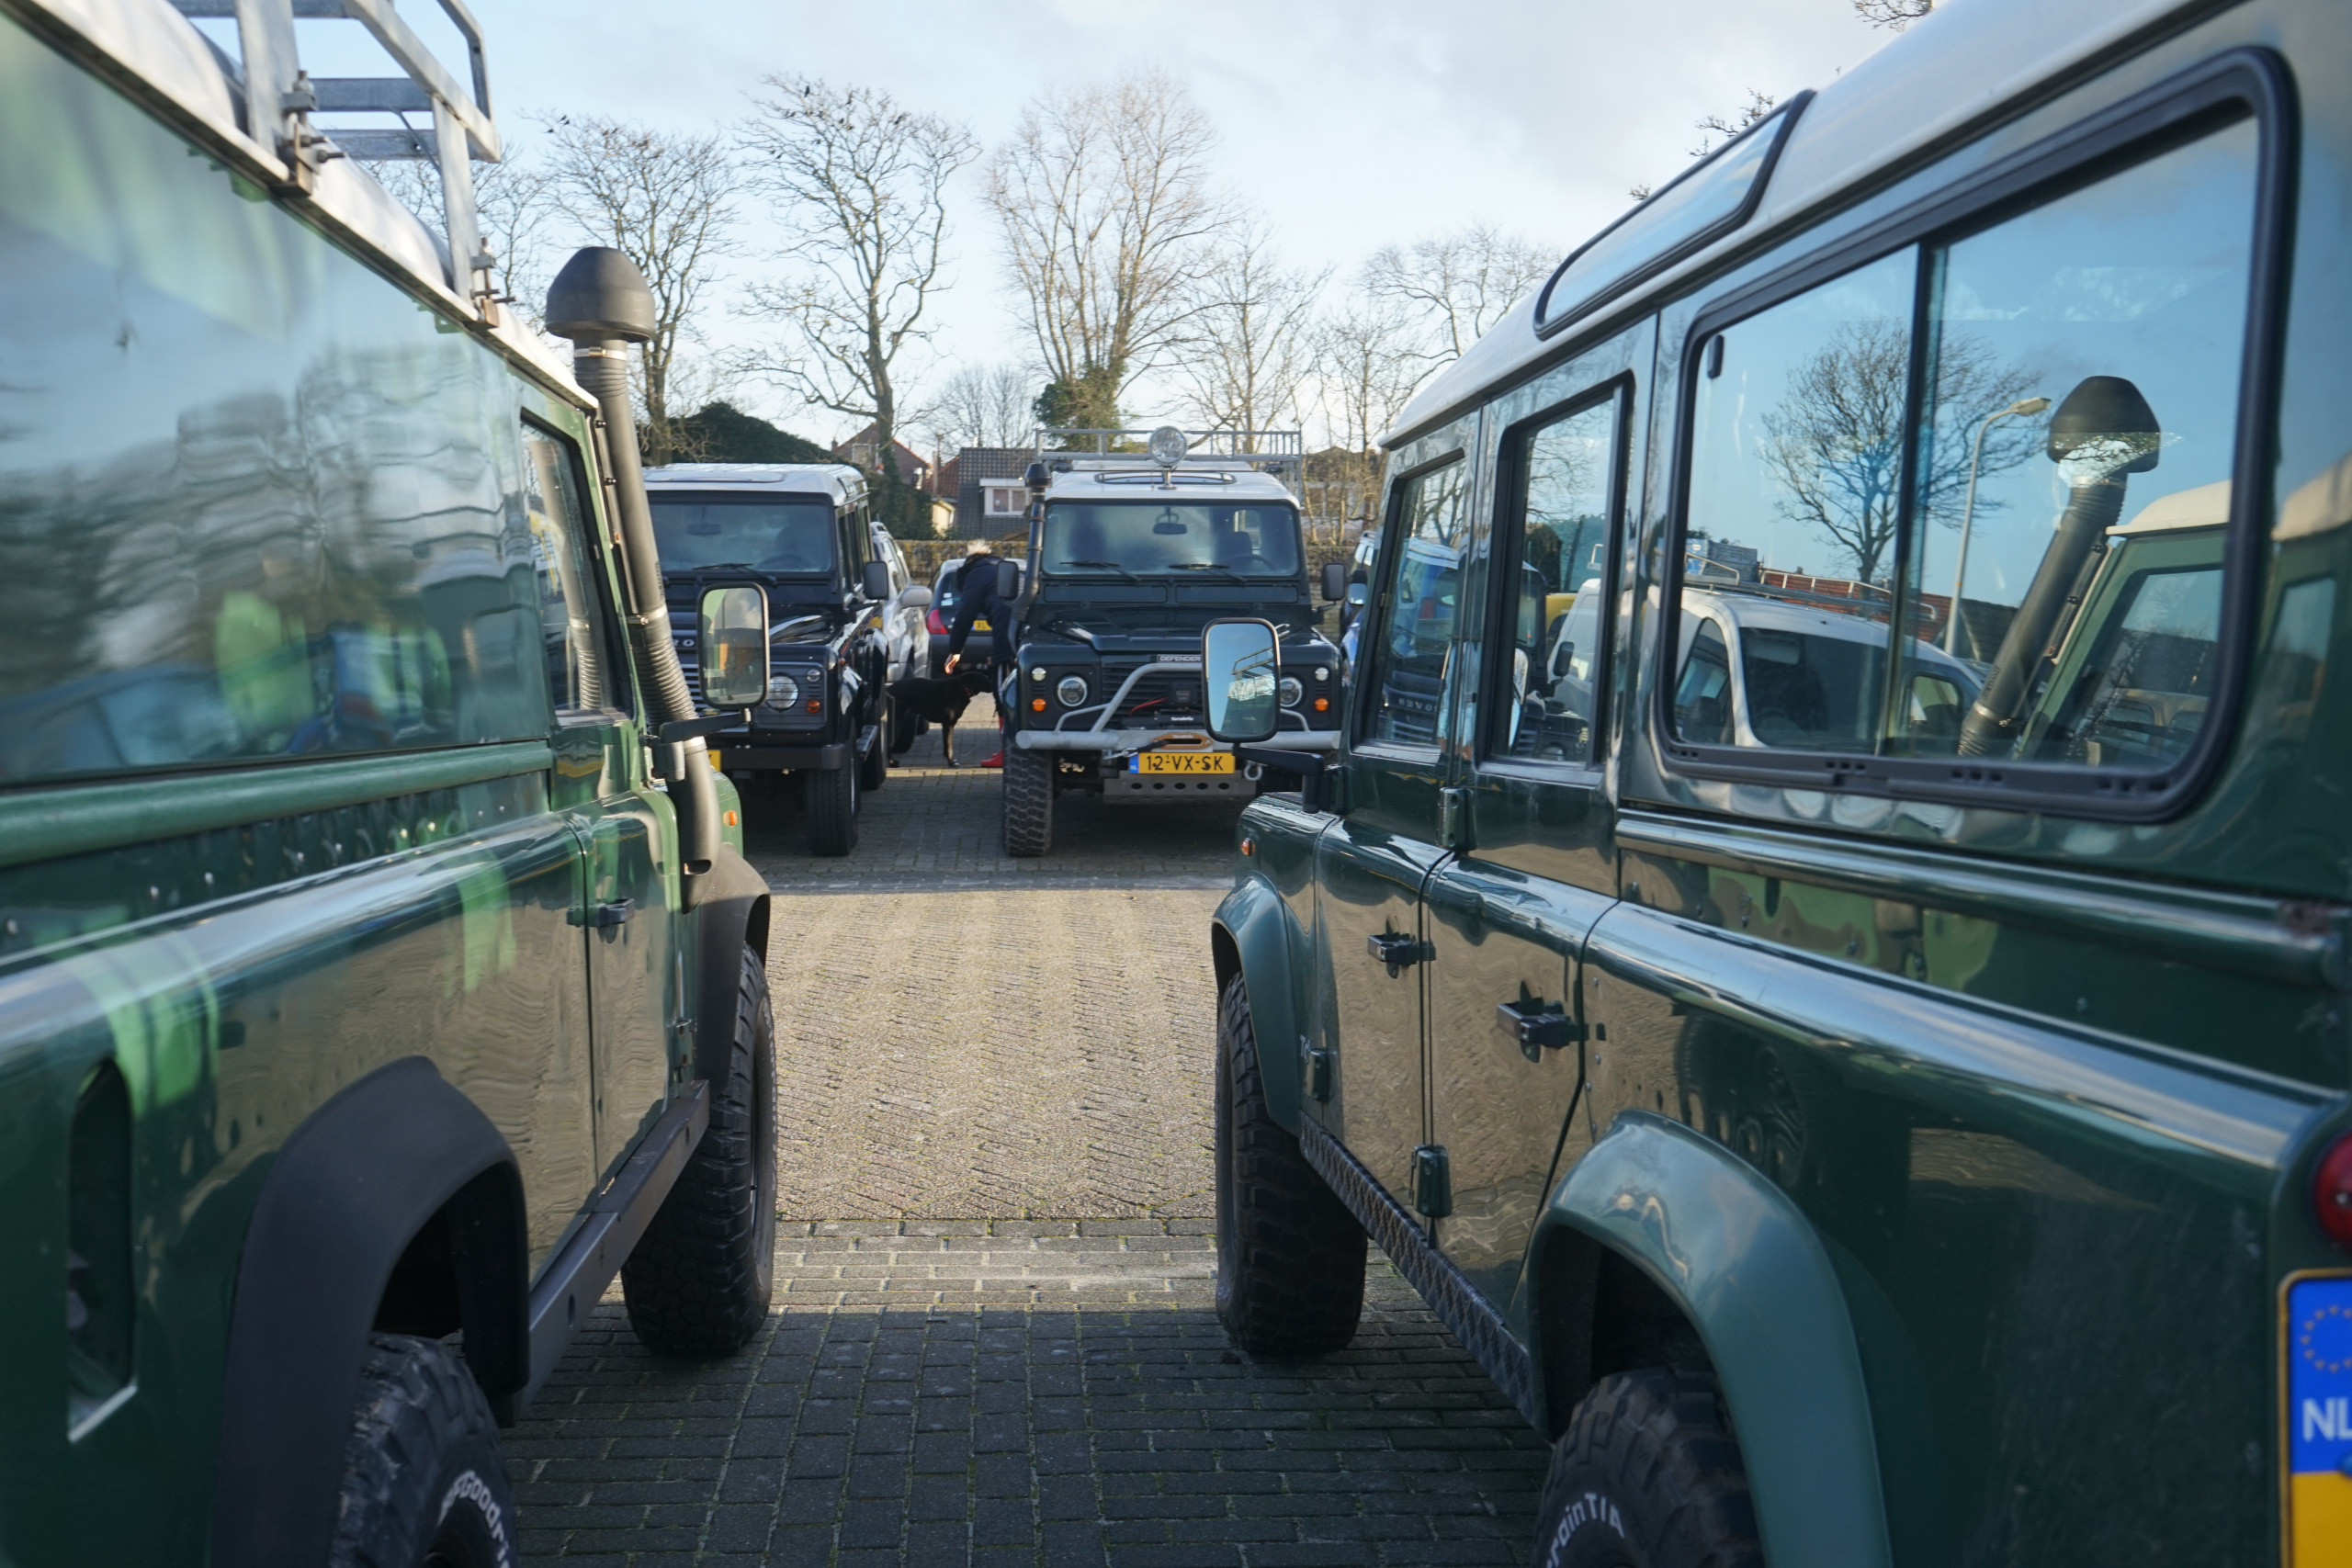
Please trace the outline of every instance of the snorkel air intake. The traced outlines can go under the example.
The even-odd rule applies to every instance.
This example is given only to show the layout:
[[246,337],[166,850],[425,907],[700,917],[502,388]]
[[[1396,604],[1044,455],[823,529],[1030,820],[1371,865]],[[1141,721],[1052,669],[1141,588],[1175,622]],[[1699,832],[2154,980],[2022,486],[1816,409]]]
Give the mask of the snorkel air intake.
[[2069,500],[2035,576],[2001,642],[1983,689],[1965,716],[1956,748],[1962,757],[2005,753],[2016,744],[2031,695],[2032,679],[2044,659],[2055,657],[2067,609],[2084,590],[2086,573],[2109,530],[2120,519],[2128,475],[2153,470],[2157,466],[2162,438],[2156,416],[2135,384],[2120,377],[2093,376],[2077,384],[2052,414],[2046,451],[2070,486]]
[[[546,302],[546,330],[574,343],[574,378],[598,400],[605,436],[606,458],[627,571],[629,644],[652,729],[698,716],[673,642],[662,570],[646,495],[628,380],[628,344],[649,341],[656,325],[652,297],[640,271],[624,253],[605,246],[577,250],[550,285]],[[682,834],[682,866],[689,876],[707,870],[720,841],[718,803],[704,741],[698,738],[673,744],[653,741],[658,772],[677,785],[671,794]]]

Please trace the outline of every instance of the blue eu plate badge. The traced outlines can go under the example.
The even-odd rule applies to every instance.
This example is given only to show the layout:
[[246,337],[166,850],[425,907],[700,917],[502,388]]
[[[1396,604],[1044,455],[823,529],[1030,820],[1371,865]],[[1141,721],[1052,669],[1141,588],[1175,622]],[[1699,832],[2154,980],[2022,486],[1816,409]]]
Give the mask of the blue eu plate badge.
[[2352,1277],[2316,1277],[2295,1280],[2288,1291],[2286,1332],[2289,1539],[2293,1568],[2352,1563]]

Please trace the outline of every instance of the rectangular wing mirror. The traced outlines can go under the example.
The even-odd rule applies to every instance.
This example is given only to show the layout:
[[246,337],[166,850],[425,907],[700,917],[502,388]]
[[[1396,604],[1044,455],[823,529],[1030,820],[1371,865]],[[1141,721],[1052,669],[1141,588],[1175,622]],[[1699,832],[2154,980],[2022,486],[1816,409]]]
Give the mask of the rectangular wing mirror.
[[764,590],[755,585],[737,585],[707,589],[701,597],[697,649],[705,705],[719,710],[752,707],[765,699],[770,678],[768,617]]
[[891,596],[892,587],[888,562],[878,559],[869,559],[863,565],[860,587],[864,596],[870,600],[884,601]]
[[1321,570],[1321,597],[1325,603],[1338,603],[1347,595],[1347,567],[1345,562],[1331,561],[1324,564]]
[[1217,740],[1237,744],[1251,744],[1271,739],[1278,729],[1279,647],[1274,626],[1263,620],[1238,619],[1215,621],[1204,629],[1202,643],[1203,682],[1208,731]]
[[997,565],[997,596],[1010,603],[1020,598],[1022,583],[1022,570],[1018,564],[1010,560],[1000,560]]

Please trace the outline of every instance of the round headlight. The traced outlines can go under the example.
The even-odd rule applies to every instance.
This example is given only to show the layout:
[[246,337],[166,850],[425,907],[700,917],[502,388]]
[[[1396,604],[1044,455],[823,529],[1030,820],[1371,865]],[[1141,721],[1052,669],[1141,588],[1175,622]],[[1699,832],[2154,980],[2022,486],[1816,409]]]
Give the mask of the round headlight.
[[1084,704],[1089,694],[1089,686],[1083,678],[1076,675],[1069,675],[1062,678],[1055,687],[1055,698],[1064,707],[1075,708]]
[[1160,426],[1152,431],[1148,440],[1147,449],[1153,461],[1162,468],[1172,468],[1180,464],[1189,449],[1189,442],[1182,429],[1173,426]]
[[1305,692],[1302,684],[1295,677],[1284,676],[1279,680],[1277,689],[1281,705],[1286,707],[1297,706],[1303,697]]
[[798,703],[800,693],[799,685],[790,675],[780,671],[772,673],[767,690],[766,704],[771,707],[788,708]]

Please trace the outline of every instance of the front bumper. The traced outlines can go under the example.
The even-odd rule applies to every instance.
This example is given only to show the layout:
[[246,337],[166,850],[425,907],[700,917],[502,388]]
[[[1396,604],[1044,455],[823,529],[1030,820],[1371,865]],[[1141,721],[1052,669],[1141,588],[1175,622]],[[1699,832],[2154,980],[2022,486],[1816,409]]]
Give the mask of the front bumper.
[[[1108,728],[1096,730],[1019,730],[1011,737],[1017,749],[1123,754],[1148,750],[1169,741],[1182,739],[1195,750],[1204,732],[1194,729]],[[1340,739],[1339,730],[1283,730],[1263,744],[1279,749],[1313,751],[1337,750]],[[1206,750],[1229,750],[1231,747],[1222,742],[1210,741]]]
[[770,770],[831,772],[850,766],[854,759],[854,747],[847,741],[796,746],[764,744],[756,740],[748,744],[727,736],[709,742],[719,771]]

